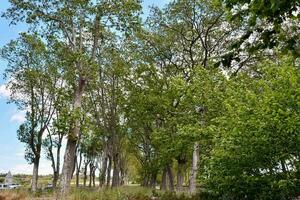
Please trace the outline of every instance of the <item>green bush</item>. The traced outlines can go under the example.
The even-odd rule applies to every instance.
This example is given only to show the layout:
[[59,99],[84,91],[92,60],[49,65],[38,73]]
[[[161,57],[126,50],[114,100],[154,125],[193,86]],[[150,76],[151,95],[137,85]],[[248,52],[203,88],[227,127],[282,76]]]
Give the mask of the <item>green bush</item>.
[[298,179],[283,179],[279,177],[273,176],[242,176],[244,177],[230,176],[232,177],[227,177],[222,180],[220,179],[211,182],[208,186],[210,190],[214,192],[208,196],[203,197],[200,199],[219,199],[234,200],[238,199],[273,200],[287,200],[292,199],[299,194],[299,189],[300,183]]
[[4,183],[5,179],[4,177],[0,177],[0,183]]

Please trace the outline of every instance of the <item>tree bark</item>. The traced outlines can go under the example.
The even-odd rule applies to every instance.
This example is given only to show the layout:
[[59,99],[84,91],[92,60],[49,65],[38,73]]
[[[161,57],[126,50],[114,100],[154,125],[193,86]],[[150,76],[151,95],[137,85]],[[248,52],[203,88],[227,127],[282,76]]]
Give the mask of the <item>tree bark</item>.
[[[74,168],[74,163],[76,154],[76,150],[77,140],[79,138],[80,134],[80,121],[79,117],[77,117],[72,124],[71,127],[68,137],[64,159],[63,170],[62,168],[61,187],[61,195],[64,196],[70,191],[70,186]],[[81,99],[85,88],[86,82],[84,78],[80,77],[78,82],[78,86],[76,90],[74,101],[74,111],[76,112],[80,110],[81,106]]]
[[192,165],[191,170],[189,184],[189,190],[191,194],[197,193],[196,192],[196,183],[197,183],[196,181],[198,168],[199,156],[199,146],[198,142],[196,142],[194,143],[193,152]]
[[53,181],[52,185],[53,183],[53,188],[56,188],[57,187],[57,183],[59,178],[59,172],[57,171],[56,170],[53,174]]
[[107,173],[107,183],[106,184],[108,188],[110,185],[111,179],[110,181],[111,177],[111,173],[112,161],[111,157],[108,157],[108,160],[109,164],[108,162]]
[[65,155],[64,158],[64,163],[62,172],[61,183],[61,192],[63,196],[69,192],[70,190],[70,186],[74,164],[74,159],[76,152],[76,140],[73,140],[69,138],[67,142]]
[[120,165],[119,160],[119,153],[116,153],[114,156],[113,163],[114,161],[113,165],[114,163],[113,168],[113,174],[112,183],[112,187],[118,187],[120,184],[120,176],[119,163]]
[[86,171],[84,171],[84,175],[83,180],[84,178],[83,182],[83,186],[86,187],[86,183],[87,177]]
[[84,184],[83,182],[84,187],[86,187],[87,175],[87,171],[88,163],[90,162],[86,162],[84,166]]
[[37,190],[38,178],[39,162],[40,161],[39,157],[37,157],[34,159],[33,172],[32,180],[31,189],[34,192],[38,191]]
[[103,160],[102,165],[102,169],[99,176],[99,181],[100,187],[103,187],[104,183],[105,185],[105,180],[107,168],[107,163],[108,159],[106,155],[105,158]]
[[161,188],[159,189],[166,191],[167,189],[167,169],[165,168],[164,167],[162,175]]
[[95,187],[96,186],[95,181],[95,172],[96,168],[94,166],[93,170],[92,179],[93,183],[93,187]]
[[169,187],[170,191],[174,191],[174,178],[171,166],[169,164],[167,167],[167,171],[169,183]]
[[56,169],[54,173],[53,183],[53,187],[55,188],[57,187],[57,183],[59,179],[60,165],[60,157],[61,147],[63,136],[63,134],[59,135],[59,143],[57,147],[56,163]]
[[151,180],[150,187],[154,189],[156,188],[157,178],[157,173],[155,172],[153,172],[151,176]]
[[180,160],[178,162],[177,178],[177,191],[182,191],[183,189],[184,175],[183,176],[184,169],[184,165],[185,163]]
[[89,169],[90,167],[89,181],[89,187],[93,186],[92,185],[93,173],[93,162],[90,162]]
[[125,164],[126,166],[125,159],[124,157],[120,157],[120,186],[124,185],[125,183],[126,173],[126,171]]
[[141,186],[146,187],[148,187],[148,182],[149,184],[148,177],[148,176],[145,172],[143,176],[143,182],[142,180]]
[[79,162],[77,158],[76,167],[76,187],[78,188],[80,183],[80,179],[79,181],[80,177],[80,172],[82,161],[82,153],[80,150],[79,155]]
[[79,180],[80,176],[79,178],[80,172],[81,171],[77,169],[76,172],[76,186],[78,189],[80,182],[79,184]]

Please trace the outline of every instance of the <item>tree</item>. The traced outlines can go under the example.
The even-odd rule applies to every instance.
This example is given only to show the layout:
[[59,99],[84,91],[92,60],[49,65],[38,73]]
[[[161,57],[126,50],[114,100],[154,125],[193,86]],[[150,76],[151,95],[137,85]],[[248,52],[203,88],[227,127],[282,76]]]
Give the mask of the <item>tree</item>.
[[[221,0],[218,1],[227,13],[227,17],[231,23],[237,23],[241,28],[245,30],[241,35],[240,40],[236,42],[234,46],[232,46],[233,50],[235,51],[243,45],[253,54],[256,51],[262,49],[270,49],[279,48],[284,51],[292,53],[296,58],[299,54],[299,34],[296,33],[299,32],[299,16],[300,18],[299,9],[300,3],[296,0],[284,0],[280,1],[272,0],[268,1],[258,0],[253,1],[247,0]],[[248,40],[249,39],[251,40],[245,45],[244,41]],[[292,31],[285,31],[290,30]]]
[[2,57],[8,60],[8,67],[6,70],[6,75],[9,80],[8,87],[12,92],[11,101],[19,106],[19,109],[26,111],[26,121],[18,128],[18,139],[22,142],[26,144],[26,149],[25,158],[30,164],[33,163],[33,175],[31,188],[34,193],[37,189],[38,173],[39,163],[41,155],[41,150],[43,139],[43,135],[52,119],[54,112],[54,100],[50,94],[51,89],[56,86],[57,80],[52,75],[51,70],[52,66],[48,64],[50,57],[46,56],[48,52],[42,40],[35,35],[22,34],[18,40],[10,42],[7,46],[2,49]]
[[295,67],[290,58],[282,58],[279,63],[266,62],[261,64],[259,68],[260,74],[254,77],[241,73],[235,80],[231,80],[227,90],[228,96],[224,100],[226,111],[223,116],[217,118],[210,128],[219,134],[215,135],[213,148],[205,165],[208,170],[203,177],[207,184],[208,188],[221,197],[240,199],[288,199],[297,193],[299,170],[298,166],[299,160],[299,148],[297,144],[299,141],[299,108],[298,100],[299,96],[299,69]]
[[58,40],[63,51],[60,58],[65,62],[64,68],[66,75],[65,77],[67,81],[73,88],[73,114],[74,118],[70,121],[68,137],[61,180],[61,192],[63,195],[68,193],[74,165],[77,141],[80,136],[80,122],[79,117],[81,109],[82,99],[88,80],[92,79],[93,75],[93,70],[97,64],[95,60],[97,52],[101,46],[101,42],[103,39],[103,31],[106,29],[130,30],[138,21],[136,14],[140,8],[139,1],[71,1],[60,1],[54,0],[40,1],[42,0],[35,1],[31,0],[25,2],[21,0],[11,1],[11,7],[5,12],[4,16],[13,20],[13,23],[23,20],[32,25],[39,34],[46,36],[54,37]]
[[[141,73],[141,86],[139,91],[141,95],[147,96],[146,100],[142,97],[146,104],[152,106],[149,110],[153,111],[151,121],[148,122],[151,132],[157,132],[157,141],[164,141],[157,150],[161,156],[160,161],[164,158],[170,158],[162,163],[166,169],[173,166],[173,160],[175,157],[179,165],[186,165],[182,162],[194,162],[194,167],[190,182],[195,183],[199,157],[198,152],[199,144],[198,146],[199,138],[190,137],[194,140],[194,161],[184,158],[188,155],[192,159],[192,151],[188,148],[181,154],[179,149],[182,149],[181,143],[186,144],[185,137],[174,139],[179,136],[179,126],[182,113],[189,114],[184,111],[185,107],[182,103],[182,99],[188,98],[186,92],[196,75],[197,69],[202,68],[213,70],[214,66],[219,66],[222,60],[222,55],[226,53],[231,43],[233,42],[229,36],[235,33],[235,29],[226,23],[223,11],[209,2],[189,0],[179,0],[169,4],[163,9],[154,8],[152,16],[148,18],[145,29],[137,33],[137,41],[134,48],[139,48],[142,55],[137,55],[140,62],[141,68],[137,67],[137,73]],[[154,127],[155,121],[161,122],[159,127]],[[195,192],[195,184],[191,184],[191,191]],[[181,184],[181,176],[179,172],[179,179],[178,183]],[[199,123],[202,119],[197,118]],[[190,105],[191,107],[200,105]],[[178,143],[178,147],[173,145]],[[206,107],[204,104],[199,106]],[[171,181],[174,178],[169,177]],[[224,29],[220,29],[223,25]]]

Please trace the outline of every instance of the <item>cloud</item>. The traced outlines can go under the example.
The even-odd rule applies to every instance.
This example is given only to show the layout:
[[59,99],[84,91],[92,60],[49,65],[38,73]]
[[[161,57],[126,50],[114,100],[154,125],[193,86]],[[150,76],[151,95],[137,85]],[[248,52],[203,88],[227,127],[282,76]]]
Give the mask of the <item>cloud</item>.
[[25,121],[25,119],[26,111],[19,111],[15,112],[12,116],[11,115],[10,122],[14,122],[21,123]]
[[5,84],[1,85],[0,86],[0,97],[9,98],[11,93],[9,89],[7,89]]

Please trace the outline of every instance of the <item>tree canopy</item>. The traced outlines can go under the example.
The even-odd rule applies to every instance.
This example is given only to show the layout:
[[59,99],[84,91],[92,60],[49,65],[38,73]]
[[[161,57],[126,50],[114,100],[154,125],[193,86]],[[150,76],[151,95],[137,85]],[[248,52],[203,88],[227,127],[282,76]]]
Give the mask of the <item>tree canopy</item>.
[[[141,2],[137,0],[78,0],[74,1],[40,0],[11,0],[11,7],[2,15],[16,24],[22,20],[30,26],[27,31],[1,49],[1,56],[8,61],[6,73],[7,87],[14,91],[9,100],[27,113],[25,122],[18,129],[18,139],[26,145],[26,159],[35,166],[32,190],[37,190],[39,161],[43,151],[52,164],[53,172],[53,185],[60,188],[60,195],[68,195],[73,177],[77,186],[117,187],[130,183],[138,183],[145,187],[155,188],[159,185],[162,190],[184,192],[187,186],[189,194],[209,199],[291,199],[299,195],[300,181],[300,110],[299,13],[299,1],[225,0],[206,1],[202,0],[175,0],[167,4],[163,8],[153,7],[146,20],[141,19]],[[60,159],[64,141],[66,149],[62,169],[60,165]]]

